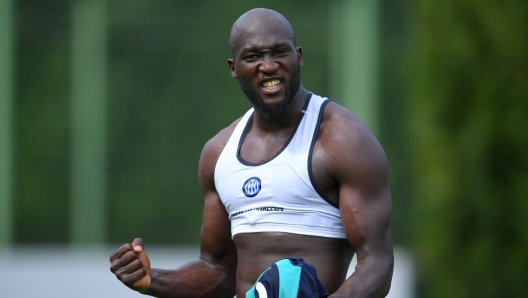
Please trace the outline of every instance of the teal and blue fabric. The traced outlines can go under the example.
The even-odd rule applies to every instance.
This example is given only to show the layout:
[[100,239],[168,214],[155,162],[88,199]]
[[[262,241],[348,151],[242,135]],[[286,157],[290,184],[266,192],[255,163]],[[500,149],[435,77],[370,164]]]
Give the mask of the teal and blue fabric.
[[329,294],[318,278],[316,269],[313,265],[305,261],[301,258],[288,258],[278,261],[260,275],[255,284],[250,290],[246,292],[246,298],[316,298],[327,297]]

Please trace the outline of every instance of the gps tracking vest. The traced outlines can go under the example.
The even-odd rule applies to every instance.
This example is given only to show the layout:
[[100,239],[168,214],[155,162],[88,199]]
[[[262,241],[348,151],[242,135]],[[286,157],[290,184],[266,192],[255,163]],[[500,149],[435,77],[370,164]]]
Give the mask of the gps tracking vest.
[[216,189],[225,207],[231,221],[231,234],[265,232],[282,232],[331,238],[346,238],[344,231],[338,206],[327,200],[315,190],[311,170],[311,154],[321,119],[324,106],[328,103],[328,99],[315,95],[309,94],[294,133],[279,152],[269,160],[261,163],[251,163],[242,159],[239,153],[246,134],[247,128],[253,116],[253,109],[249,110],[242,118],[236,127],[221,154],[216,164],[214,176]]

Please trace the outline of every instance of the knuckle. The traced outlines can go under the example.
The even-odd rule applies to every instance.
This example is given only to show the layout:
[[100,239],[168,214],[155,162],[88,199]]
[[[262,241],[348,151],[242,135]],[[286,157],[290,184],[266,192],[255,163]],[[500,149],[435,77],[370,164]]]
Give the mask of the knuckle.
[[137,254],[133,251],[129,251],[122,257],[124,257],[132,259],[137,259]]
[[124,275],[124,271],[123,268],[119,268],[117,269],[114,271],[113,271],[116,276],[122,277]]
[[124,276],[120,279],[122,283],[128,286],[132,285],[134,281],[130,279],[130,276],[128,275],[126,276]]
[[130,244],[124,244],[118,249],[110,255],[110,262],[112,262],[118,259],[127,252],[132,250],[132,245]]
[[124,275],[121,273],[123,272],[117,271],[113,273],[115,274],[115,275],[118,280],[123,281],[124,279]]
[[115,273],[119,268],[119,264],[118,264],[115,262],[113,262],[110,267],[110,270]]
[[138,258],[136,259],[131,263],[135,266],[138,266],[143,267],[143,265],[142,261]]

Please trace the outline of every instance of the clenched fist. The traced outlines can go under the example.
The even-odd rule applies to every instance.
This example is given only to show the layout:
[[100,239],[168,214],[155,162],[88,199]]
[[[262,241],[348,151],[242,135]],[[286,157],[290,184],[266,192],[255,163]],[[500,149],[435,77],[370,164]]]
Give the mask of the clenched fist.
[[111,264],[110,269],[123,284],[136,291],[143,292],[149,289],[151,284],[150,267],[150,262],[143,246],[143,241],[141,238],[137,238],[130,244],[125,244],[122,246],[110,256],[110,260]]

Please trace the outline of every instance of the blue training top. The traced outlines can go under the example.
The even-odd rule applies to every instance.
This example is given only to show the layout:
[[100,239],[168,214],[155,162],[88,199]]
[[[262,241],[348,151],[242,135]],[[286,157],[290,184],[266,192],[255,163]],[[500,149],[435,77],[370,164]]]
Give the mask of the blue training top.
[[255,284],[251,289],[246,292],[246,298],[316,298],[327,297],[329,294],[318,278],[316,269],[313,265],[305,261],[301,258],[287,258],[279,261],[274,264],[260,275]]

